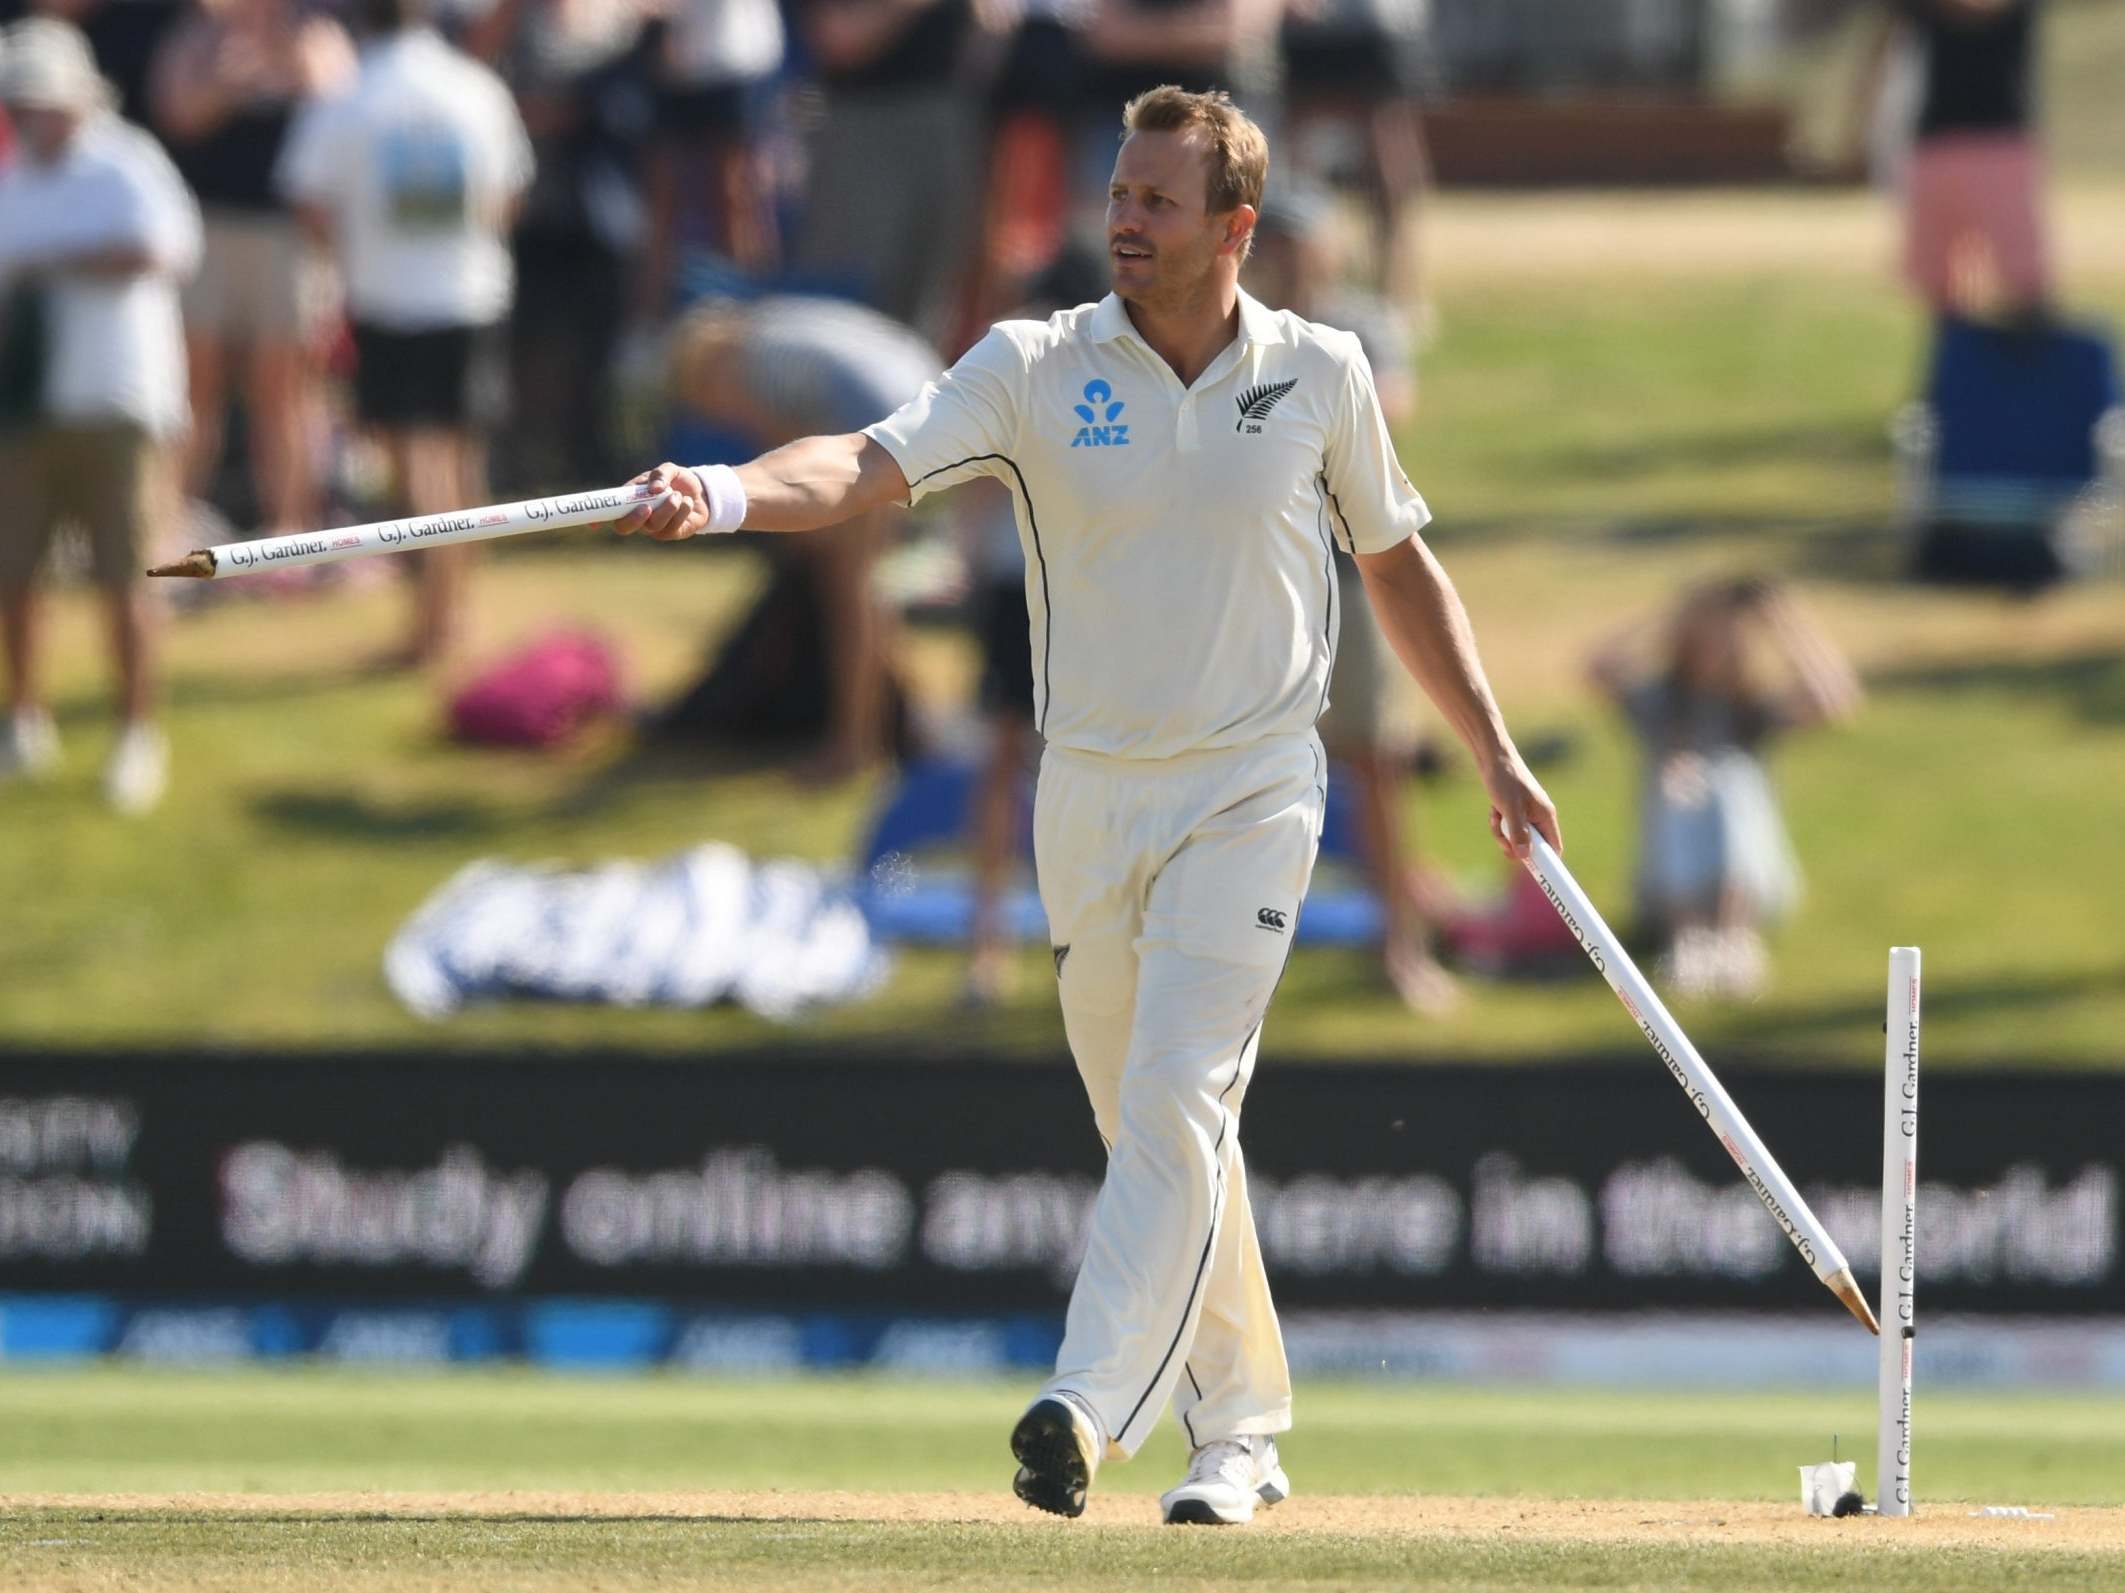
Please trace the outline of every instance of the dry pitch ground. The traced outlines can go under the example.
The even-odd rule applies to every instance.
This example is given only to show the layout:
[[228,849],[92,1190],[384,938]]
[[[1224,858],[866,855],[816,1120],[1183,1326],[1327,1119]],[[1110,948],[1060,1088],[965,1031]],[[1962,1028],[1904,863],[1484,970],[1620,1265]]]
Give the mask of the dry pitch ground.
[[[1734,1543],[1812,1545],[1842,1537],[1914,1546],[2076,1550],[2125,1553],[2125,1507],[2030,1507],[2051,1512],[2051,1519],[1973,1515],[1976,1503],[1941,1503],[1903,1520],[1810,1517],[1794,1502],[1674,1500],[1562,1500],[1503,1497],[1301,1496],[1259,1515],[1249,1530],[1257,1534],[1315,1532],[1416,1538],[1498,1533],[1583,1542],[1658,1544],[1715,1540]],[[892,1493],[806,1490],[599,1492],[507,1490],[434,1493],[349,1491],[294,1494],[31,1494],[0,1496],[0,1521],[33,1510],[215,1518],[280,1517],[528,1520],[663,1519],[714,1522],[790,1522],[1033,1526],[1064,1532],[1090,1527],[1158,1527],[1157,1500],[1149,1495],[1095,1495],[1079,1524],[1043,1516],[1001,1492]]]
[[2125,1509],[2057,1507],[2054,1519],[1974,1518],[1970,1503],[1936,1503],[1908,1521],[1809,1519],[1794,1503],[1361,1496],[1297,1498],[1237,1532],[1161,1530],[1151,1496],[1097,1496],[1082,1522],[1041,1517],[997,1493],[872,1493],[796,1491],[209,1494],[25,1494],[0,1498],[0,1588],[386,1589],[707,1587],[897,1589],[1042,1585],[1059,1588],[1208,1587],[1242,1583],[1347,1587],[1800,1589],[2088,1589],[2125,1586]]

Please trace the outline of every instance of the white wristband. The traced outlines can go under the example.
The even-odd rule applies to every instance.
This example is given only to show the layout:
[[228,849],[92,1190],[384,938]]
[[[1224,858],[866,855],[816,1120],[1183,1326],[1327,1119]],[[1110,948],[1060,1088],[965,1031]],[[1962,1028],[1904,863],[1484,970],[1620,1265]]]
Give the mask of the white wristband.
[[717,464],[692,467],[693,473],[700,484],[709,509],[709,519],[701,534],[724,534],[737,531],[743,525],[748,507],[747,495],[734,469],[728,465]]

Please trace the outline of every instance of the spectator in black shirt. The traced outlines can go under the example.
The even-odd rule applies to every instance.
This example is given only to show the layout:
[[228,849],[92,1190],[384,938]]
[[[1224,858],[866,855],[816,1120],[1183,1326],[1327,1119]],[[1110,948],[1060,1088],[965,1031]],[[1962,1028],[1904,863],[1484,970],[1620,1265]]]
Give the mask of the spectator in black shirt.
[[495,69],[513,89],[532,144],[535,169],[512,239],[517,291],[510,322],[511,424],[496,435],[494,470],[501,495],[515,498],[626,476],[612,455],[604,401],[606,367],[624,326],[628,265],[645,243],[644,155],[651,136],[656,93],[651,33],[633,6],[584,6],[561,0],[500,0],[462,39],[465,50]]
[[1905,259],[1910,283],[1936,313],[1969,313],[1989,306],[2011,320],[2041,313],[2052,292],[2050,253],[2041,211],[2042,163],[2035,131],[2035,33],[2040,0],[1897,0],[1904,24],[1914,32],[1923,63],[1922,90],[1907,181]]
[[977,190],[979,114],[962,80],[974,23],[969,0],[798,0],[795,17],[825,93],[825,118],[812,139],[810,181],[793,263],[810,288],[845,293],[936,340],[943,333],[957,294]]
[[224,409],[232,375],[240,372],[258,517],[268,532],[286,533],[319,525],[320,502],[314,463],[322,420],[319,356],[326,329],[338,310],[331,263],[306,239],[274,183],[274,172],[292,118],[304,100],[336,90],[353,75],[354,48],[341,26],[325,17],[300,15],[290,0],[203,0],[166,37],[155,61],[150,93],[155,127],[202,206],[205,228],[201,270],[186,289],[185,318],[193,429],[187,457],[187,490],[208,499],[222,454]]

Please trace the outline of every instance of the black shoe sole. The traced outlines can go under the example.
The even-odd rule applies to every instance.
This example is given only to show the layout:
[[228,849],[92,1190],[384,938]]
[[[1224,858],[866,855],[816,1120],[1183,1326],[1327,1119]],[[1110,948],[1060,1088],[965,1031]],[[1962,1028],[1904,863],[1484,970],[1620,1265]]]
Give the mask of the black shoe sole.
[[1166,1524],[1177,1524],[1227,1527],[1241,1524],[1228,1521],[1216,1514],[1206,1502],[1199,1500],[1184,1500],[1176,1503],[1165,1517]]
[[1011,1435],[1011,1451],[1021,1465],[1012,1485],[1020,1500],[1039,1510],[1072,1519],[1083,1515],[1090,1476],[1069,1411],[1053,1400],[1041,1400],[1025,1413]]

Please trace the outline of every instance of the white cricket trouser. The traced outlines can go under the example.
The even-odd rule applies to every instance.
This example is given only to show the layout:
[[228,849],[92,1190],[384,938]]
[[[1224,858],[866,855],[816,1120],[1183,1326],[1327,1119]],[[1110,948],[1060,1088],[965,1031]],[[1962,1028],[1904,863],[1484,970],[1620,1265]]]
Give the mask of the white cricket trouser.
[[1312,733],[1160,760],[1122,760],[1049,747],[1042,758],[1035,818],[1036,860],[1069,1042],[1109,1155],[1050,1390],[1074,1393],[1096,1413],[1113,1451],[1133,1456],[1170,1400],[1193,1446],[1232,1436],[1284,1432],[1291,1423],[1288,1367],[1248,1200],[1237,1126],[1270,997],[1282,973],[1315,858],[1325,806],[1325,758]]

